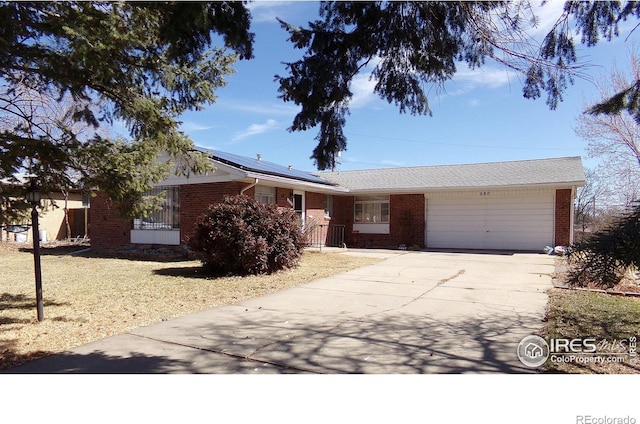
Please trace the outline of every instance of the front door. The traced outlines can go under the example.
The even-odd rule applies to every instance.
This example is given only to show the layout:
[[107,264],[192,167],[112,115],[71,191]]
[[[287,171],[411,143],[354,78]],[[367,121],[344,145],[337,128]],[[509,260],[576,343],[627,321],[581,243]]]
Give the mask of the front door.
[[295,212],[299,215],[301,224],[304,224],[305,220],[305,191],[293,191],[293,208]]

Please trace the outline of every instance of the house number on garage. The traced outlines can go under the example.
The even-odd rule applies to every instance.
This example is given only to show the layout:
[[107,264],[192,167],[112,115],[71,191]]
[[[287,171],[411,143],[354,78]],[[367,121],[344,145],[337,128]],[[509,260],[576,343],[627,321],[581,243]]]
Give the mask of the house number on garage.
[[480,196],[487,196],[491,195],[491,192],[487,191],[482,191],[484,192],[480,192]]

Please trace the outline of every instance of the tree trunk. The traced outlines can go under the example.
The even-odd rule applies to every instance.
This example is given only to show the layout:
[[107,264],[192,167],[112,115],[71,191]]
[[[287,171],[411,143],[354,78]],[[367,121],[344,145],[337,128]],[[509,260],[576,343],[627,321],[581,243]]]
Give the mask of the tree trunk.
[[71,238],[71,231],[69,219],[68,200],[68,193],[66,190],[62,190],[62,194],[64,195],[64,219],[66,230],[66,235],[65,239],[68,240]]

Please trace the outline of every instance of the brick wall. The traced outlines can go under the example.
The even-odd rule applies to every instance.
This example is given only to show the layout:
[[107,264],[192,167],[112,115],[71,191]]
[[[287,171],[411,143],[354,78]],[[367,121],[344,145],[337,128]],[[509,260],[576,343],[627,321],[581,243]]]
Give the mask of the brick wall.
[[[195,229],[195,223],[199,217],[207,212],[209,206],[223,200],[225,195],[234,195],[239,194],[242,189],[248,186],[248,183],[236,182],[226,182],[222,183],[212,183],[184,185],[180,186],[180,221],[181,239],[183,244]],[[244,192],[248,196],[254,196],[254,189],[252,188]]]
[[332,222],[331,218],[325,217],[326,199],[326,195],[324,194],[312,192],[305,192],[306,223],[309,236],[308,242],[314,245],[320,244],[325,246],[329,242],[328,239],[329,224]]
[[287,208],[291,208],[291,206],[287,201],[288,197],[290,200],[292,195],[293,190],[284,188],[276,187],[276,205],[279,207]]
[[334,195],[333,200],[333,214],[331,222],[332,224],[345,225],[344,235],[347,246],[352,247],[356,245],[357,241],[353,236],[352,232],[353,230],[354,206],[354,196],[342,196]]
[[91,248],[95,251],[102,251],[120,248],[129,244],[130,242],[131,220],[122,218],[115,204],[103,193],[97,192],[95,197],[91,197],[91,205],[89,212],[91,227]]
[[554,241],[555,245],[566,246],[570,244],[571,224],[571,199],[572,189],[556,189],[555,206],[555,230]]
[[329,220],[325,218],[326,197],[325,194],[310,192],[305,192],[305,203],[307,222],[312,220],[319,224],[323,224],[328,223]]
[[345,237],[347,245],[351,247],[396,247],[400,244],[424,246],[425,219],[424,210],[425,206],[423,194],[390,195],[390,234],[381,234],[353,233],[354,201],[354,196],[334,196],[334,214],[332,223],[345,225]]
[[[131,220],[120,217],[117,207],[105,194],[97,192],[97,196],[91,200],[90,219],[92,223],[91,233],[91,240],[92,248],[96,251],[109,251],[125,247],[130,245]],[[225,195],[237,195],[249,184],[240,182],[190,184],[180,186],[180,220],[181,240],[183,244],[194,230],[197,219],[206,212],[210,205],[222,201]],[[308,214],[324,218],[324,195],[307,192],[307,204]],[[281,207],[291,208],[286,199],[290,196],[292,189],[276,188],[277,205]],[[245,195],[254,197],[256,189],[252,188],[245,190]]]
[[391,240],[393,245],[405,244],[407,246],[417,245],[423,247],[425,243],[424,237],[425,233],[425,198],[423,194],[390,195],[390,226]]

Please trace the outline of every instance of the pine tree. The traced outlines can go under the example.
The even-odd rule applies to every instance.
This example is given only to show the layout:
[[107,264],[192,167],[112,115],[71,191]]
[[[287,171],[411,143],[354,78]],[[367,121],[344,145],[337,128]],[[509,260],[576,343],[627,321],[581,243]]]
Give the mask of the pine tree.
[[[178,119],[183,111],[199,109],[215,101],[215,90],[223,86],[235,60],[252,58],[253,34],[249,33],[250,14],[242,3],[228,2],[0,2],[0,182],[14,186],[21,182],[17,176],[23,173],[44,192],[65,189],[100,189],[118,203],[123,213],[132,215],[147,207],[139,202],[151,182],[157,182],[167,175],[171,165],[156,162],[159,153],[166,151],[184,173],[205,170],[209,162],[192,152],[192,141],[178,130]],[[125,125],[129,132],[126,138],[105,137],[96,131],[87,133],[86,126],[94,129],[117,122]],[[61,115],[37,114],[31,113],[44,105],[67,99],[70,106]],[[2,190],[2,214],[6,215],[23,201]],[[83,124],[85,129],[80,131],[68,122]]]
[[[304,131],[318,126],[317,145],[311,157],[320,170],[333,169],[338,152],[346,150],[347,140],[344,131],[352,94],[350,86],[355,76],[366,71],[376,82],[374,92],[387,101],[396,105],[401,113],[431,115],[427,93],[433,86],[439,88],[456,73],[460,64],[465,64],[472,69],[483,67],[488,59],[502,64],[524,79],[523,97],[534,100],[546,93],[548,106],[555,110],[565,90],[581,69],[575,49],[575,38],[582,36],[581,42],[589,47],[604,39],[610,40],[619,34],[619,23],[631,17],[640,18],[640,2],[566,1],[563,13],[539,46],[528,33],[537,23],[529,2],[423,2],[389,1],[362,2],[340,1],[323,3],[320,8],[320,18],[303,27],[282,22],[294,47],[304,51],[303,59],[287,63],[288,75],[278,76],[281,98],[301,106],[290,128],[291,131]],[[630,107],[640,116],[639,82],[615,97],[617,108]]]
[[629,268],[640,269],[640,206],[635,206],[609,226],[595,233],[590,237],[574,244],[570,250],[569,261],[572,267],[568,277],[570,284],[580,286],[585,286],[592,283],[605,288],[611,288],[620,282]]

